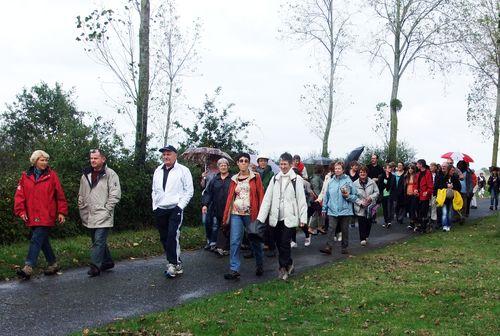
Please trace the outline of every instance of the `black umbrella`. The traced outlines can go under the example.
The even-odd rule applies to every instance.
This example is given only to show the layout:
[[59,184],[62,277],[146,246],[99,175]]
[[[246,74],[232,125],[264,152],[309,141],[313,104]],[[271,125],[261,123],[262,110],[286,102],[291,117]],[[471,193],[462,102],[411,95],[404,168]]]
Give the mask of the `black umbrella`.
[[364,146],[360,146],[351,151],[349,155],[347,157],[345,161],[345,162],[347,166],[353,161],[358,161],[361,155],[364,150]]

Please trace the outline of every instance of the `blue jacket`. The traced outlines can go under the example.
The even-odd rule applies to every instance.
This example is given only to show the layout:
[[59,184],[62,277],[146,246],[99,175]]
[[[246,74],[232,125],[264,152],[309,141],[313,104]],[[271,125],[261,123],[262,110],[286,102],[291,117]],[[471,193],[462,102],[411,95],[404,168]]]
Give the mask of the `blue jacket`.
[[[351,178],[345,174],[343,174],[338,178],[334,176],[329,181],[323,202],[323,212],[327,212],[328,216],[353,216],[353,204],[358,197],[356,188],[354,188]],[[346,199],[342,196],[340,188],[344,186],[349,187],[349,195]]]

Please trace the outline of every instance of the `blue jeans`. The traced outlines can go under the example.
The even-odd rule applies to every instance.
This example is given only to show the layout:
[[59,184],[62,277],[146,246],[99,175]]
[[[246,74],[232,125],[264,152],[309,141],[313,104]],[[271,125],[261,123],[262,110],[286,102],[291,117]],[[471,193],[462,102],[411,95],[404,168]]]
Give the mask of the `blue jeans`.
[[[240,249],[244,233],[244,229],[250,222],[250,216],[231,215],[230,240],[230,269],[233,271],[239,272],[241,266],[240,255]],[[263,267],[263,254],[262,243],[258,241],[250,240],[250,244],[254,255],[257,267]]]
[[50,227],[45,227],[40,226],[38,227],[32,227],[32,231],[29,248],[28,254],[24,264],[34,267],[36,266],[40,250],[43,251],[48,264],[50,265],[56,262],[56,258],[52,249],[49,239],[49,233]]
[[451,217],[452,219],[452,202],[448,200],[447,199],[443,205],[442,210],[441,225],[444,227],[451,227],[452,222]]
[[210,218],[206,217],[204,225],[205,223],[206,236],[207,242],[211,244],[211,245],[215,245],[217,241],[218,233],[220,224],[218,218],[214,216]]
[[110,228],[99,228],[95,229],[90,229],[92,242],[91,253],[91,261],[96,267],[101,268],[103,262],[108,263],[113,262],[107,243],[107,239]]
[[494,188],[491,188],[491,200],[490,205],[496,207],[498,207],[498,192],[496,192]]

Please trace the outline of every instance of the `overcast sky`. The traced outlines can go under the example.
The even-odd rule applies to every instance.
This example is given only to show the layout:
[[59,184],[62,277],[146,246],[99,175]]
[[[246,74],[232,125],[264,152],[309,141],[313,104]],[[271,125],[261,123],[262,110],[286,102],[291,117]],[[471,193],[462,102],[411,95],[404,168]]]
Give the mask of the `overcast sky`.
[[[181,0],[179,4],[179,13],[185,23],[200,16],[203,26],[200,53],[201,59],[196,76],[185,79],[183,87],[186,105],[201,106],[205,93],[211,93],[220,85],[223,90],[222,102],[235,104],[234,111],[243,118],[254,120],[256,125],[250,133],[257,150],[276,156],[285,151],[306,155],[321,150],[321,141],[310,133],[299,99],[304,85],[319,78],[311,46],[300,47],[291,41],[279,39],[280,16],[279,11],[280,0],[211,0]],[[117,115],[107,101],[102,87],[113,80],[108,71],[90,59],[76,40],[75,16],[89,14],[100,2],[77,0],[19,0],[3,2],[0,14],[0,40],[2,47],[0,61],[3,66],[0,78],[0,102],[2,106],[13,101],[22,88],[44,81],[52,85],[56,81],[62,83],[65,89],[75,88],[79,109],[103,115],[107,119],[115,121],[120,133],[132,140],[133,126],[122,116]],[[399,96],[404,105],[399,117],[399,138],[407,141],[417,150],[419,158],[441,162],[440,155],[449,151],[461,151],[471,155],[476,161],[474,168],[489,166],[491,159],[491,140],[485,142],[466,122],[466,94],[471,80],[463,69],[450,72],[446,78],[440,75],[430,76],[424,65],[415,65],[401,81]],[[330,147],[333,157],[343,156],[352,149],[362,144],[381,144],[381,139],[372,131],[373,117],[376,103],[389,100],[391,83],[388,72],[381,72],[381,65],[371,65],[367,57],[353,49],[345,58],[341,74],[343,81],[339,87],[342,97],[339,122],[333,125]],[[374,23],[361,15],[354,19],[353,25],[358,33],[369,31]],[[182,106],[178,116],[185,122],[192,122],[191,114]],[[110,7],[119,0],[105,1]],[[355,42],[358,46],[363,44],[359,37]]]

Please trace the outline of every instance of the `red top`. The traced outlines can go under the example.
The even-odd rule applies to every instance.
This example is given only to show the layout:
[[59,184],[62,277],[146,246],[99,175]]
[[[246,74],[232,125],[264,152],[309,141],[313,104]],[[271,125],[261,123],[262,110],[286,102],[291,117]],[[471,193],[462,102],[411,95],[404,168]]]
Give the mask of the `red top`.
[[432,174],[427,168],[425,171],[421,171],[416,174],[417,188],[419,195],[419,200],[422,201],[429,200],[432,198],[433,192],[433,183]]
[[36,182],[33,166],[27,172],[23,172],[16,191],[14,199],[14,211],[15,215],[20,217],[26,213],[28,219],[26,223],[27,227],[40,226],[55,226],[55,224],[58,214],[62,214],[66,216],[68,212],[67,202],[61,185],[58,177],[55,171],[48,168],[44,171]]
[[[254,174],[254,176],[250,178],[249,182],[250,188],[250,217],[251,221],[256,221],[264,195],[264,191],[261,179],[259,174]],[[235,175],[231,180],[229,188],[228,195],[224,212],[223,225],[228,225],[230,221],[232,206],[234,200],[235,194],[235,189],[237,185],[234,179],[239,175]]]

